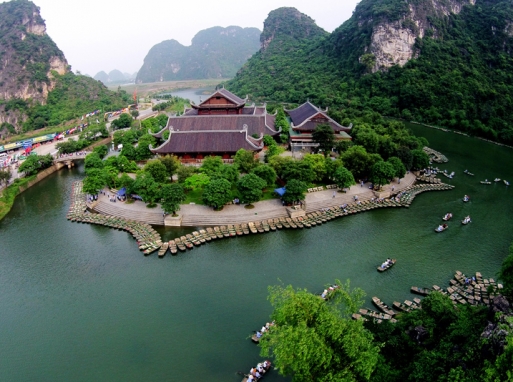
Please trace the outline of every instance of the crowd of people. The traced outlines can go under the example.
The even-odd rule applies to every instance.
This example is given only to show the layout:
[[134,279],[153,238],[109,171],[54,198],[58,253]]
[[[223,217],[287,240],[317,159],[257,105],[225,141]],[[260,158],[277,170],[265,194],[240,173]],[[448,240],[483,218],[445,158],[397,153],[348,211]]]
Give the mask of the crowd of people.
[[255,367],[251,368],[250,372],[249,372],[247,381],[250,382],[254,382],[259,380],[266,372],[270,367],[271,365],[270,361],[265,361],[260,363]]

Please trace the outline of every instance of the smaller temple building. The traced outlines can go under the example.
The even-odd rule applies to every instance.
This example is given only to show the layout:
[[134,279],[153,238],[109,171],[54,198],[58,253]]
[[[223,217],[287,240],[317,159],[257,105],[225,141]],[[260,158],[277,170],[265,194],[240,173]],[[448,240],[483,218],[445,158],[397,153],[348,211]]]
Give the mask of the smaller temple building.
[[313,141],[312,133],[313,133],[319,124],[327,124],[331,126],[335,135],[335,139],[338,141],[343,140],[352,140],[351,136],[347,133],[351,132],[352,124],[348,127],[342,126],[327,115],[328,109],[322,110],[309,102],[307,102],[292,110],[285,109],[285,111],[289,116],[291,121],[290,138],[290,142],[292,151],[299,149],[316,147],[319,145]]
[[[280,134],[281,130],[275,130],[275,115],[268,114],[265,106],[246,106],[247,99],[242,99],[223,88],[216,91],[198,105],[194,105],[189,109],[185,109],[183,115],[169,118],[167,126],[154,136],[165,141],[155,148],[150,147],[151,152],[162,155],[170,154],[177,155],[182,161],[193,160],[201,160],[206,156],[213,155],[220,156],[224,159],[231,159],[240,148],[255,152],[263,150],[263,135],[275,136]],[[165,139],[167,132],[169,132],[169,136]]]

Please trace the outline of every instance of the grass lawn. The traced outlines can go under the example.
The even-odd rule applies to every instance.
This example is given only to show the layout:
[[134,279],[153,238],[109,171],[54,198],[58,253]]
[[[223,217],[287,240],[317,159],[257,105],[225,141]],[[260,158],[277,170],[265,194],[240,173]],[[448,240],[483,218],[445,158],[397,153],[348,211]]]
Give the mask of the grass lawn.
[[202,198],[203,190],[201,189],[194,189],[194,190],[186,192],[187,197],[184,203],[182,204],[188,204],[192,203],[202,205],[204,204]]

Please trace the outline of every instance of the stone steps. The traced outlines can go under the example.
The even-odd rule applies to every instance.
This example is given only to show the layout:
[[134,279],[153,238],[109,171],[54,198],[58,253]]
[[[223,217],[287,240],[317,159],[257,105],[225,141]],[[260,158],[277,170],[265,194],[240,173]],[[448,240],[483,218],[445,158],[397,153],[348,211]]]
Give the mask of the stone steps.
[[161,212],[147,211],[138,211],[120,208],[116,205],[114,203],[98,201],[95,207],[94,206],[94,211],[105,215],[109,215],[122,217],[126,219],[143,222],[153,225],[164,225],[164,218]]
[[275,211],[266,211],[260,212],[256,215],[249,216],[241,215],[224,215],[214,216],[196,215],[184,214],[182,220],[182,226],[215,226],[231,224],[246,223],[250,221],[258,221],[283,217],[288,217],[286,210],[277,210]]

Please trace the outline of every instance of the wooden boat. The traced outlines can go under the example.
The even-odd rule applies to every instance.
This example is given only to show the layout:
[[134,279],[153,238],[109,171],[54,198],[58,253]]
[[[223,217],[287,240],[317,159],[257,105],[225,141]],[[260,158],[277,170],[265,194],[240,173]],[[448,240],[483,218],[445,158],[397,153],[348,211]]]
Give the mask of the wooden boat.
[[427,296],[431,291],[430,289],[426,288],[422,288],[414,286],[413,285],[410,289],[410,292],[418,294],[423,296]]
[[185,243],[182,242],[181,238],[175,238],[175,242],[179,250],[183,252],[184,251],[186,251],[186,248]]
[[500,182],[501,180],[502,179],[496,178],[495,177],[494,182]]
[[182,242],[188,249],[192,249],[194,247],[193,245],[186,236],[181,236],[180,238]]
[[163,257],[166,253],[168,249],[169,245],[169,243],[168,242],[164,242],[158,252],[158,257]]
[[396,301],[394,301],[393,304],[393,308],[400,311],[405,312],[410,312],[411,310],[411,308],[407,306],[406,305]]
[[212,238],[206,230],[202,229],[199,232],[202,237],[207,241],[211,241],[212,239]]
[[446,221],[450,220],[453,216],[452,213],[446,213],[442,219],[445,221]]
[[470,201],[470,197],[468,195],[464,195],[463,200],[463,202],[469,202]]
[[168,242],[169,249],[172,254],[176,254],[178,250],[177,249],[177,245],[175,241],[176,240],[172,240]]
[[471,222],[471,220],[469,216],[466,217],[460,222],[464,225],[466,225]]
[[385,313],[391,315],[389,316],[394,316],[395,314],[395,312],[378,298],[379,297],[372,297],[372,300],[374,304],[378,307],[378,309]]
[[[261,380],[270,369],[272,365],[271,361],[270,360],[266,360],[265,362],[258,363],[256,367],[257,368],[259,368],[261,366],[264,370],[260,378],[254,378],[253,381],[256,381],[254,382]],[[237,372],[244,377],[242,380],[242,382],[247,382],[249,377],[249,374],[241,373],[243,372]]]
[[467,170],[465,170],[464,173],[471,176],[473,176],[475,175]]
[[508,181],[504,180],[503,181],[506,186],[509,186],[510,185]]
[[444,231],[449,228],[447,224],[442,224],[444,225],[439,225],[436,229],[435,227],[435,232],[439,233]]
[[[387,261],[378,267],[377,266],[377,271],[382,272],[386,271],[387,270],[392,267],[396,263],[396,259],[391,259],[389,262]],[[385,267],[381,266],[386,263]]]

